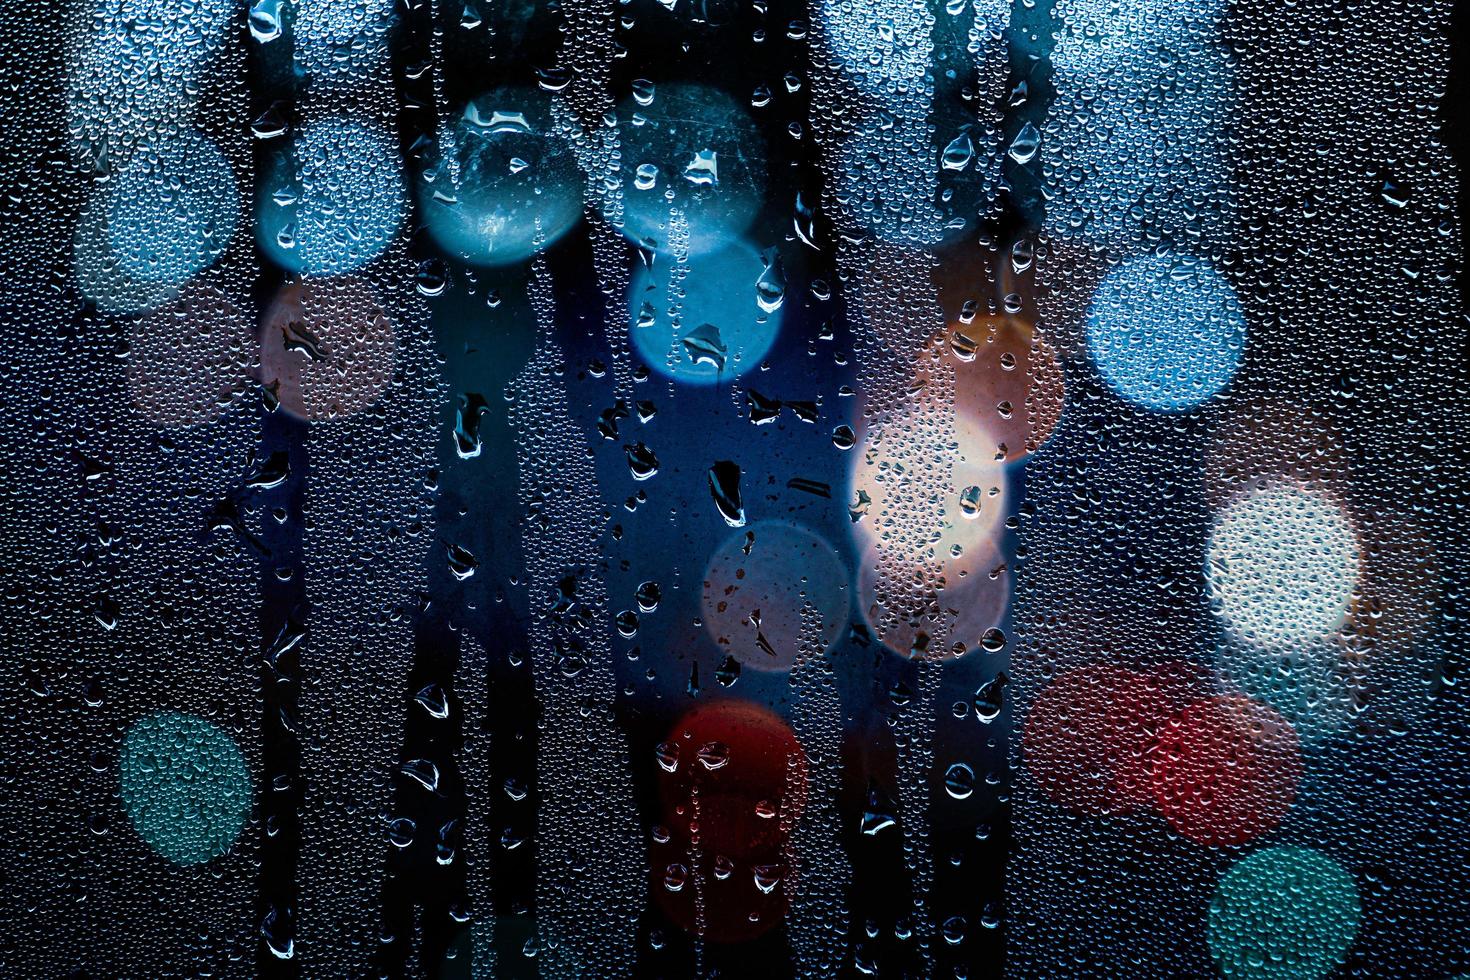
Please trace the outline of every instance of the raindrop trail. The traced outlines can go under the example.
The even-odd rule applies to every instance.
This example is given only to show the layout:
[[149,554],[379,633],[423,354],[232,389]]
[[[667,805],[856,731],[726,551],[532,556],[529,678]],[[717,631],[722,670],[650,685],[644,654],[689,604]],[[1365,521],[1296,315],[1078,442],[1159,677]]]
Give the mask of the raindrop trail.
[[[1008,81],[1002,133],[1003,144],[1009,148],[1027,126],[1040,130],[1056,94],[1050,57],[1057,41],[1053,29],[1056,0],[1014,0],[1008,32],[1010,77]],[[1045,210],[1041,155],[1034,152],[1023,161],[1008,153],[1003,167],[1012,192],[1005,199],[1007,219],[1022,224],[1031,234],[1042,226]]]
[[[260,599],[262,776],[257,785],[261,832],[260,869],[255,913],[262,934],[256,945],[256,974],[265,980],[294,980],[301,975],[300,958],[280,956],[294,938],[301,837],[300,816],[304,801],[300,741],[285,720],[299,717],[300,661],[310,640],[299,639],[272,665],[271,651],[307,620],[308,601],[303,544],[303,506],[309,462],[307,454],[307,423],[291,416],[281,406],[267,404],[267,392],[258,393],[260,437],[257,458],[267,459],[275,452],[287,453],[290,474],[284,483],[267,493],[268,509],[279,508],[286,516],[284,522],[268,517],[261,522]],[[293,71],[294,43],[291,31],[285,31],[268,43],[248,42],[247,67],[252,120],[270,112],[288,112],[296,97]],[[281,271],[257,250],[259,275],[253,285],[253,299],[263,318],[284,281]],[[254,170],[258,180],[267,170],[280,139],[253,139]],[[286,792],[273,791],[275,785],[289,786]]]
[[[494,906],[487,889],[471,896],[467,881],[472,860],[482,880],[489,870],[489,843],[478,823],[472,827],[461,760],[472,717],[477,722],[485,711],[482,656],[473,705],[467,704],[458,685],[464,651],[461,626],[477,637],[485,632],[467,610],[480,607],[485,574],[476,575],[477,557],[486,553],[480,541],[466,539],[452,521],[461,496],[440,494],[435,500],[434,525],[443,541],[429,551],[426,588],[413,611],[412,664],[408,672],[398,760],[427,760],[438,773],[438,785],[431,791],[397,769],[390,805],[393,818],[408,818],[417,829],[410,847],[382,847],[386,873],[380,898],[384,927],[396,940],[379,948],[376,965],[387,974],[404,977],[455,952],[473,974],[494,973]],[[468,42],[454,25],[460,16],[460,5],[436,2],[416,5],[400,13],[403,29],[392,48],[395,76],[400,82],[400,145],[417,146],[429,141],[442,149],[454,132],[452,110],[458,105],[457,72],[451,76],[447,37],[480,53],[489,31]],[[464,464],[480,455],[481,395],[467,394],[464,401],[475,455],[464,460],[440,438],[436,464],[426,479],[442,490],[456,461]],[[455,553],[465,556],[470,573],[460,583],[450,568]],[[409,181],[421,180],[412,152],[404,158]],[[433,253],[430,249],[413,247],[411,257],[416,264]],[[440,436],[446,430],[443,406],[433,418]],[[433,113],[407,111],[414,104],[433,105]],[[441,309],[447,298],[440,294],[431,305],[431,314]],[[473,916],[474,928],[463,925],[466,912]],[[443,153],[455,166],[456,152]],[[488,797],[488,779],[478,792]]]
[[[553,334],[556,315],[551,275],[544,255],[534,261],[531,291],[537,326],[536,353],[510,386],[510,411],[521,467],[521,504],[536,515],[521,522],[532,618],[530,629],[533,665],[543,713],[536,772],[540,791],[536,851],[537,926],[544,944],[542,970],[566,976],[590,950],[598,950],[598,961],[579,964],[590,976],[614,978],[629,975],[634,961],[636,925],[643,897],[640,889],[639,826],[628,775],[626,738],[613,721],[616,681],[606,621],[608,598],[596,548],[605,522],[596,474],[585,455],[585,437],[571,416],[567,386],[554,371],[564,355]],[[599,816],[594,823],[584,817],[593,800]]]

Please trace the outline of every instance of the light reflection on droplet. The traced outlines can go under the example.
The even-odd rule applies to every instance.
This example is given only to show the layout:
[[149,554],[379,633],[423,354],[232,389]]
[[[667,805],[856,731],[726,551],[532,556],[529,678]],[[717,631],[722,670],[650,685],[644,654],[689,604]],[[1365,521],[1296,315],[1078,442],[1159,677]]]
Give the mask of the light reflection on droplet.
[[337,118],[307,123],[298,133],[289,151],[279,155],[263,180],[257,204],[257,238],[262,249],[282,267],[295,272],[338,274],[355,270],[381,255],[397,232],[407,209],[397,150],[380,129],[355,119]]
[[[710,86],[671,83],[658,85],[652,102],[645,106],[630,98],[619,107],[623,185],[623,233],[634,243],[670,255],[673,236],[671,214],[676,209],[688,222],[687,255],[696,256],[732,246],[760,211],[766,192],[767,172],[765,137],[744,108],[723,92]],[[651,164],[660,176],[646,189],[640,189],[638,169]]]
[[1260,850],[1237,861],[1221,878],[1209,908],[1207,931],[1210,950],[1222,976],[1244,980],[1320,980],[1342,963],[1356,935],[1361,909],[1355,882],[1335,861],[1318,851],[1297,847],[1282,847]]
[[474,265],[495,266],[522,261],[559,239],[579,221],[583,208],[583,179],[569,143],[551,128],[548,95],[532,88],[499,88],[472,101],[438,149],[442,158],[417,181],[418,196],[427,229],[442,249]]

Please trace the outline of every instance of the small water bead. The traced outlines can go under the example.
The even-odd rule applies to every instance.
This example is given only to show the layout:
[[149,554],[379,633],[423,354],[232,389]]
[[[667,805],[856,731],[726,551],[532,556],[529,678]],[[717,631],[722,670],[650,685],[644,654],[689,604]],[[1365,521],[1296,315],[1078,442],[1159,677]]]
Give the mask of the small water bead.
[[967,799],[974,794],[975,774],[972,768],[964,763],[953,763],[945,772],[945,789],[949,796],[957,801]]

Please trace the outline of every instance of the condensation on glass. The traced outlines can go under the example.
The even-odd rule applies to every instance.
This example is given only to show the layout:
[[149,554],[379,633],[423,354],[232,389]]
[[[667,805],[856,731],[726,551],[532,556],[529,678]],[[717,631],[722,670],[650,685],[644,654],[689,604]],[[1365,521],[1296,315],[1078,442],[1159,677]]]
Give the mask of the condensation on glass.
[[1460,106],[1467,92],[1455,4],[1142,0],[80,0],[25,9],[0,22],[6,95],[0,158],[4,641],[0,972],[9,977],[834,978],[1462,978],[1470,975],[1470,761],[1464,684],[1467,450]]

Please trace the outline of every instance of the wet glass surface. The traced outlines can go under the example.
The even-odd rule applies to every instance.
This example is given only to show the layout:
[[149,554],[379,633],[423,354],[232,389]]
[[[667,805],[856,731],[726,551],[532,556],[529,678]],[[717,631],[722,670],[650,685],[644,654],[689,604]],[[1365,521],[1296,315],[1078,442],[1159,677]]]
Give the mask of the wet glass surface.
[[1452,3],[1220,0],[81,0],[19,9],[0,23],[5,118],[0,188],[3,625],[0,972],[9,977],[850,978],[1458,978],[1470,974],[1470,742],[1466,742],[1467,380],[1462,167],[1466,13]]

